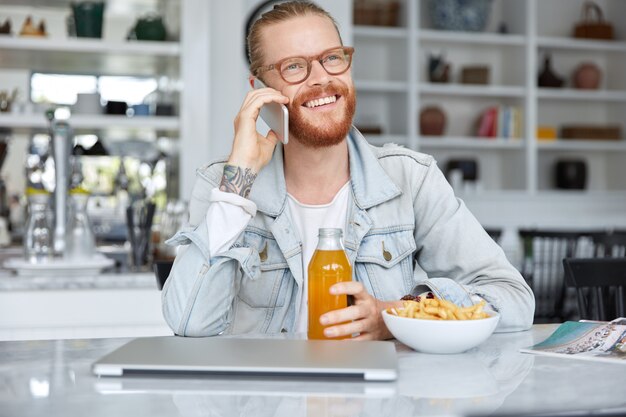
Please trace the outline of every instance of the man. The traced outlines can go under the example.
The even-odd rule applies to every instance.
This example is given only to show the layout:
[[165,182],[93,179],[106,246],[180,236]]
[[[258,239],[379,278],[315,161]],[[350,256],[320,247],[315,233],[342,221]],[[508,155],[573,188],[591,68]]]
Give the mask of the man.
[[[335,21],[322,9],[306,1],[279,4],[255,23],[248,38],[251,67],[250,84],[258,76],[268,87],[248,92],[234,123],[235,133],[231,155],[199,170],[190,205],[190,226],[173,237],[173,243],[188,245],[179,252],[163,291],[163,309],[166,320],[177,335],[195,336],[251,332],[305,332],[307,328],[306,270],[317,240],[319,227],[342,227],[347,254],[353,267],[353,281],[332,286],[331,293],[352,295],[355,304],[320,316],[327,338],[358,334],[357,339],[383,339],[391,337],[381,318],[381,309],[401,305],[400,297],[414,291],[429,290],[456,303],[466,305],[483,299],[501,315],[499,330],[524,330],[532,324],[534,304],[532,291],[461,201],[457,199],[432,157],[395,146],[371,147],[351,125],[355,110],[355,92],[351,72],[352,48],[343,46]],[[287,105],[290,113],[290,142],[283,146],[271,130],[266,137],[256,131],[256,120],[263,104],[273,102]]]

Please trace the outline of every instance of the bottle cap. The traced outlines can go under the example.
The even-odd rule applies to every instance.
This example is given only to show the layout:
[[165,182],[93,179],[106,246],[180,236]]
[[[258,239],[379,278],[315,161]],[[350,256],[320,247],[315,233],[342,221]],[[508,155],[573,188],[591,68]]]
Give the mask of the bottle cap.
[[320,228],[318,234],[319,237],[324,237],[339,236],[341,237],[343,232],[342,229],[338,228]]

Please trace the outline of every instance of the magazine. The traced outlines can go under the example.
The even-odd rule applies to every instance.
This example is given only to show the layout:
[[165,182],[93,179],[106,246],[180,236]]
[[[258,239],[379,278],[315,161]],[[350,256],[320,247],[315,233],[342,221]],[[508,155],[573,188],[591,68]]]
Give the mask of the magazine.
[[618,363],[626,364],[626,319],[620,318],[611,322],[569,321],[562,324],[544,341],[528,348],[521,349],[520,352],[542,355]]

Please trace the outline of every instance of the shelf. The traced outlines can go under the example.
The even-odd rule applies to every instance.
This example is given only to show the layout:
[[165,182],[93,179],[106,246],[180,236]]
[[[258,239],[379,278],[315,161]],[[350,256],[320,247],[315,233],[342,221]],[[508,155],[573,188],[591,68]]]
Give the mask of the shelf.
[[553,141],[537,141],[537,146],[539,150],[568,151],[586,151],[609,152],[626,152],[626,141],[622,140],[616,140],[612,141],[604,140],[555,140]]
[[618,41],[613,41],[593,40],[559,37],[537,37],[537,46],[540,48],[549,48],[564,49],[600,52],[626,52],[626,42]]
[[[164,130],[175,131],[180,129],[180,121],[178,117],[172,116],[153,116],[129,117],[122,115],[74,115],[69,119],[70,126],[74,129],[107,129],[112,128],[145,129]],[[16,129],[32,129],[37,130],[46,129],[50,126],[48,120],[42,115],[24,115],[0,114],[0,127]]]
[[468,44],[494,45],[511,46],[523,46],[526,41],[526,37],[522,35],[501,34],[497,33],[469,32],[446,31],[440,30],[420,30],[418,33],[418,39],[421,41],[429,41],[455,43]]
[[418,84],[418,92],[423,94],[457,96],[474,96],[497,97],[524,97],[525,91],[523,87],[509,86],[485,85],[450,84],[425,83]]
[[[56,8],[64,8],[69,9],[70,5],[76,0],[0,0],[0,6],[18,6]],[[131,11],[144,11],[148,7],[154,7],[155,0],[134,0],[130,1],[124,0],[107,0],[107,11],[112,8],[120,4],[125,5],[126,10],[132,7]]]
[[103,41],[98,39],[64,38],[29,38],[0,36],[0,48],[7,49],[36,51],[67,52],[82,52],[106,54],[146,55],[169,56],[180,56],[180,45],[176,42],[129,41]]
[[27,38],[0,36],[0,60],[2,68],[27,68],[40,71],[60,71],[76,73],[85,72],[104,74],[119,74],[154,75],[154,67],[178,59],[180,55],[180,44],[176,42],[124,41],[105,41],[97,39],[61,38]]
[[464,137],[438,136],[421,136],[418,142],[420,148],[439,149],[461,148],[466,149],[488,149],[511,150],[523,149],[523,141],[519,139],[493,138]]
[[388,39],[407,39],[408,30],[404,28],[394,27],[366,26],[353,26],[353,36],[356,38],[365,38]]
[[408,86],[406,82],[396,81],[381,81],[359,80],[355,80],[355,86],[357,90],[363,92],[402,93],[407,92]]
[[539,99],[562,100],[574,100],[595,101],[618,102],[626,102],[626,91],[591,90],[567,89],[543,88],[539,88],[537,92],[537,96]]

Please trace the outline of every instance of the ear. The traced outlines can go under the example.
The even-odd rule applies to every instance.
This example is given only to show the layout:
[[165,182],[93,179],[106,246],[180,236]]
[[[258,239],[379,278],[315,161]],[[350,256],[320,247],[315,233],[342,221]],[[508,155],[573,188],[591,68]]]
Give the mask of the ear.
[[251,73],[248,78],[249,82],[250,85],[253,90],[254,88],[254,81],[256,77],[254,77]]

